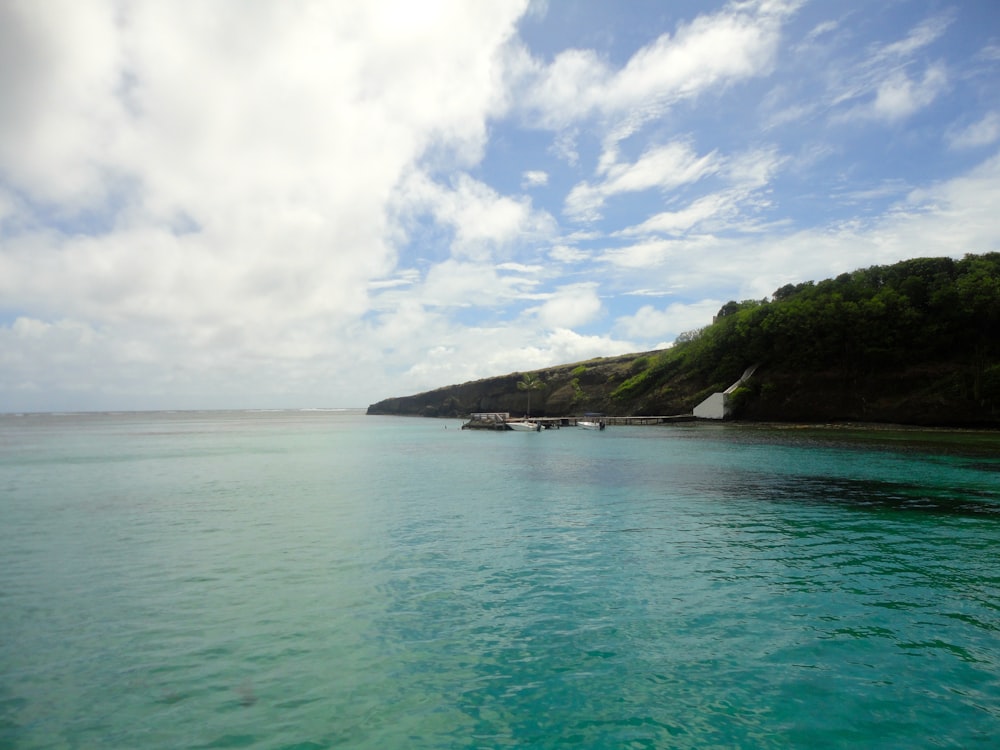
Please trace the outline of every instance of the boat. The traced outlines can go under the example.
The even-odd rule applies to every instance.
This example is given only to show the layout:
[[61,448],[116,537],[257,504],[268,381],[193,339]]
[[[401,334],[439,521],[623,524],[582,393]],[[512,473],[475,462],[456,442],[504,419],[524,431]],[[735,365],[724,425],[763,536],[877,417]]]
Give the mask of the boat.
[[602,413],[589,412],[583,415],[584,418],[577,421],[576,423],[578,427],[591,430],[604,430],[606,425],[603,415]]
[[506,423],[509,429],[516,431],[520,431],[524,432],[531,431],[536,432],[542,429],[541,424],[527,421],[507,421]]

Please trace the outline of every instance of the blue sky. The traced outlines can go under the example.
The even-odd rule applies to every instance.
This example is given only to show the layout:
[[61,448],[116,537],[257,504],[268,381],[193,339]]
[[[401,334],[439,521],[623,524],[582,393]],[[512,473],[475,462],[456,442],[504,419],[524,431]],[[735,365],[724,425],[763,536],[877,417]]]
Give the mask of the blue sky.
[[659,2],[381,2],[50,0],[0,3],[0,411],[354,406],[482,377],[669,345],[679,334],[704,326],[728,299],[765,298],[780,286],[908,258],[996,251],[1000,241],[1000,5],[990,0]]

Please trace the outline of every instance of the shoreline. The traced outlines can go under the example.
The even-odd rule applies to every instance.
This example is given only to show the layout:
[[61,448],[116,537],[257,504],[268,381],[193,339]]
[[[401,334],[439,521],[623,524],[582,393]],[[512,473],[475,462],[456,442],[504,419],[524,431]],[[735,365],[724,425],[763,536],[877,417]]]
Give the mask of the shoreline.
[[872,432],[923,432],[988,434],[1000,436],[1000,427],[980,427],[937,425],[926,425],[899,423],[846,421],[842,422],[794,422],[729,420],[720,423],[734,425],[741,425],[749,427],[765,427],[777,430],[811,429],[837,431],[842,430],[850,430]]

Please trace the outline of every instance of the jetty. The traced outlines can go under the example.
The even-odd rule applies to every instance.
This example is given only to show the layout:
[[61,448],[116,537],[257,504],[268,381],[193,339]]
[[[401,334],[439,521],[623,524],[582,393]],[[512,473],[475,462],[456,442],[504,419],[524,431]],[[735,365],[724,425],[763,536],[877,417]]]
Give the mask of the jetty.
[[[528,419],[521,417],[510,417],[509,413],[501,412],[473,413],[461,429],[495,430],[509,430],[507,422],[518,422],[529,421],[541,425],[543,429],[558,429],[562,427],[575,427],[579,421],[591,421],[594,417],[586,416],[535,417]],[[695,421],[696,417],[692,414],[653,416],[603,416],[599,417],[607,426],[643,426]]]

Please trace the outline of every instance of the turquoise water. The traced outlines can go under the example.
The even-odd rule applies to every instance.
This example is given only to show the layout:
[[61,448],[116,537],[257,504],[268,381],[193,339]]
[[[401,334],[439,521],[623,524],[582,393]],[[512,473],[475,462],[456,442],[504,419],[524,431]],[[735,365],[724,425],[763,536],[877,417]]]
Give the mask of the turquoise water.
[[703,424],[516,433],[460,431],[461,422],[364,416],[356,412],[224,412],[216,413],[0,416],[0,748],[889,748],[995,748],[1000,723],[1000,434],[784,429]]

